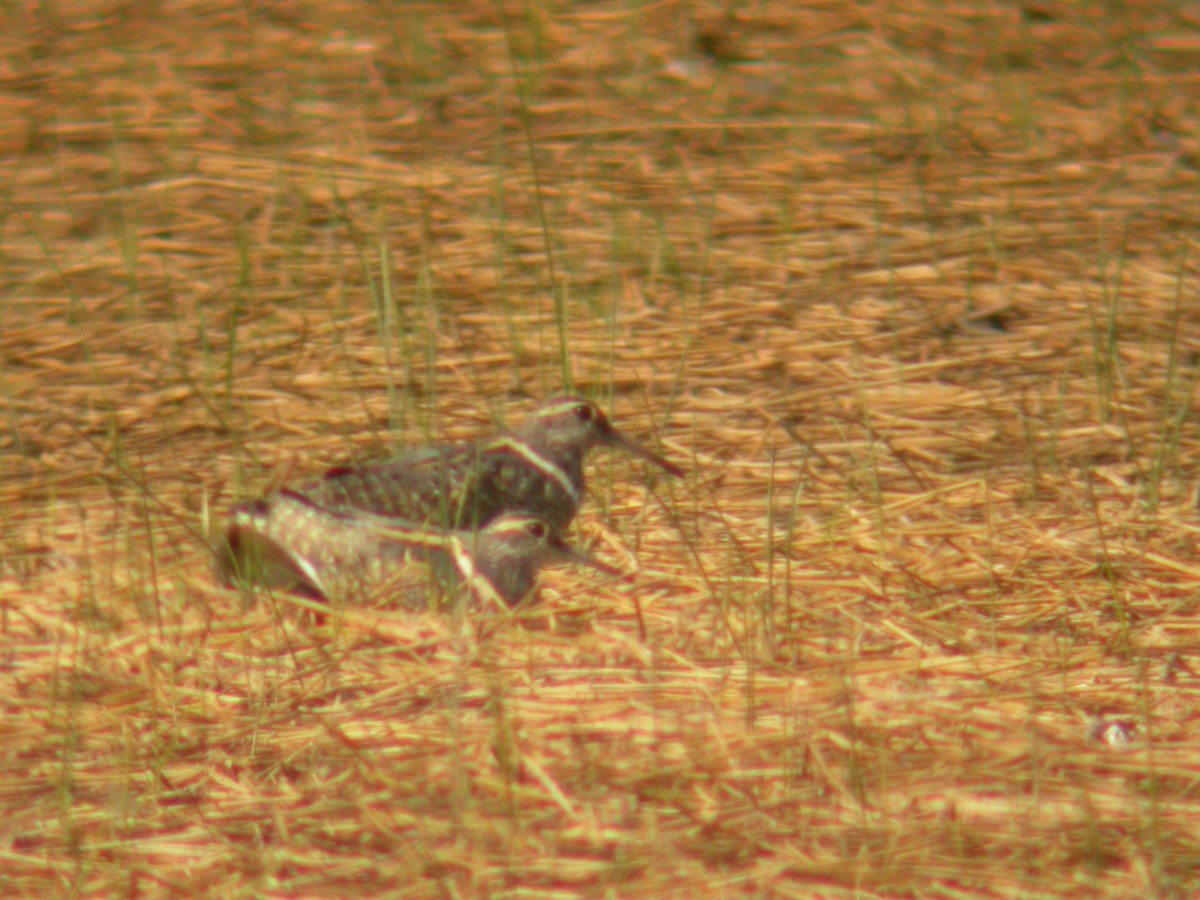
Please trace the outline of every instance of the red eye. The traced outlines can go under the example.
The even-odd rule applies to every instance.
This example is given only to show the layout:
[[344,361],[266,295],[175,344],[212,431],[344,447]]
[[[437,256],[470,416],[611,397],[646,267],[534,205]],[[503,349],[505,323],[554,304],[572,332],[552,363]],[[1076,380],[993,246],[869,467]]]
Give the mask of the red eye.
[[583,422],[588,422],[592,420],[594,416],[593,408],[589,405],[585,404],[580,404],[575,409],[575,413],[578,419]]
[[527,526],[527,533],[533,537],[539,539],[545,536],[546,532],[546,526],[540,521],[529,522]]

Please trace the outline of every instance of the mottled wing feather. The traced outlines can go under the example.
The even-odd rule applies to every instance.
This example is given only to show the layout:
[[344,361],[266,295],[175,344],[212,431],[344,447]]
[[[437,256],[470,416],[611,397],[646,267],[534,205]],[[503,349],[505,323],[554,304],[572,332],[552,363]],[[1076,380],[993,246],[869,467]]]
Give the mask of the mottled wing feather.
[[224,546],[219,550],[219,564],[221,580],[227,584],[246,583],[297,593],[318,599],[325,599],[325,589],[316,573],[285,546],[278,541],[260,532],[257,527],[247,524],[233,524],[227,533]]
[[226,541],[228,569],[239,579],[283,590],[299,590],[329,599],[358,593],[403,561],[405,547],[393,544],[384,547],[376,531],[351,517],[340,516],[317,507],[295,492],[285,491],[266,501],[236,510]]
[[479,528],[506,511],[531,511],[543,517],[558,531],[564,530],[576,513],[583,487],[578,465],[564,472],[515,437],[503,436],[481,444],[466,444],[416,451],[388,462],[331,469],[320,479],[301,486],[298,491],[316,505],[334,512],[360,511],[430,523],[446,528]]
[[388,462],[357,466],[338,467],[330,470],[321,478],[301,486],[298,491],[314,504],[333,512],[363,511],[384,516],[396,516],[419,522],[434,519],[452,523],[454,510],[460,499],[454,487],[463,483],[468,461],[474,454],[461,448],[433,448],[409,454]]

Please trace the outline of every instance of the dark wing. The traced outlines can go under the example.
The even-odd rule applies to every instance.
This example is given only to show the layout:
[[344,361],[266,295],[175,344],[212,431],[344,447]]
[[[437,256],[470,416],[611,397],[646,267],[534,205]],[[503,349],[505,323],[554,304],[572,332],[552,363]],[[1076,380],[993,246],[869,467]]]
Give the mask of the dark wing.
[[383,516],[393,516],[419,522],[437,518],[445,522],[454,522],[456,508],[460,500],[459,487],[464,481],[469,463],[473,457],[473,448],[452,447],[422,449],[386,462],[354,466],[341,466],[330,469],[320,479],[300,486],[296,491],[316,506],[334,513],[361,511]]

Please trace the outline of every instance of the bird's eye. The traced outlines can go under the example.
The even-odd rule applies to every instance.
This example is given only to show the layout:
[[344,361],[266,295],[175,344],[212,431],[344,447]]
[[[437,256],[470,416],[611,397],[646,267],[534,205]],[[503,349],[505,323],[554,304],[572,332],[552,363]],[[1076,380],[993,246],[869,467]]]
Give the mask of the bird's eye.
[[545,524],[539,521],[529,522],[527,526],[527,533],[533,537],[539,539],[543,538],[546,533],[546,528]]
[[581,404],[575,407],[575,413],[578,419],[582,422],[588,422],[592,420],[594,416],[593,408],[587,404]]

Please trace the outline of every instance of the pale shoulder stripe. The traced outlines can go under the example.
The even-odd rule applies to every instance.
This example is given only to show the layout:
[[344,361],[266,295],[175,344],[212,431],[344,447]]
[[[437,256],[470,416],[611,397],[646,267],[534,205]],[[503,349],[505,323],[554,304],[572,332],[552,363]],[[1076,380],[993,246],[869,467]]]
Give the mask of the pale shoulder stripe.
[[457,536],[452,536],[448,543],[448,549],[453,563],[467,590],[471,592],[482,606],[493,605],[498,609],[506,609],[507,605],[490,579],[476,568],[474,558],[464,545],[463,541]]
[[528,463],[539,472],[557,484],[572,500],[575,505],[579,505],[581,501],[580,492],[560,466],[540,454],[525,441],[507,435],[489,442],[488,451],[508,452]]
[[582,405],[589,406],[593,405],[577,397],[563,396],[552,400],[539,407],[536,414],[537,418],[542,419],[551,418],[558,415],[572,412]]

